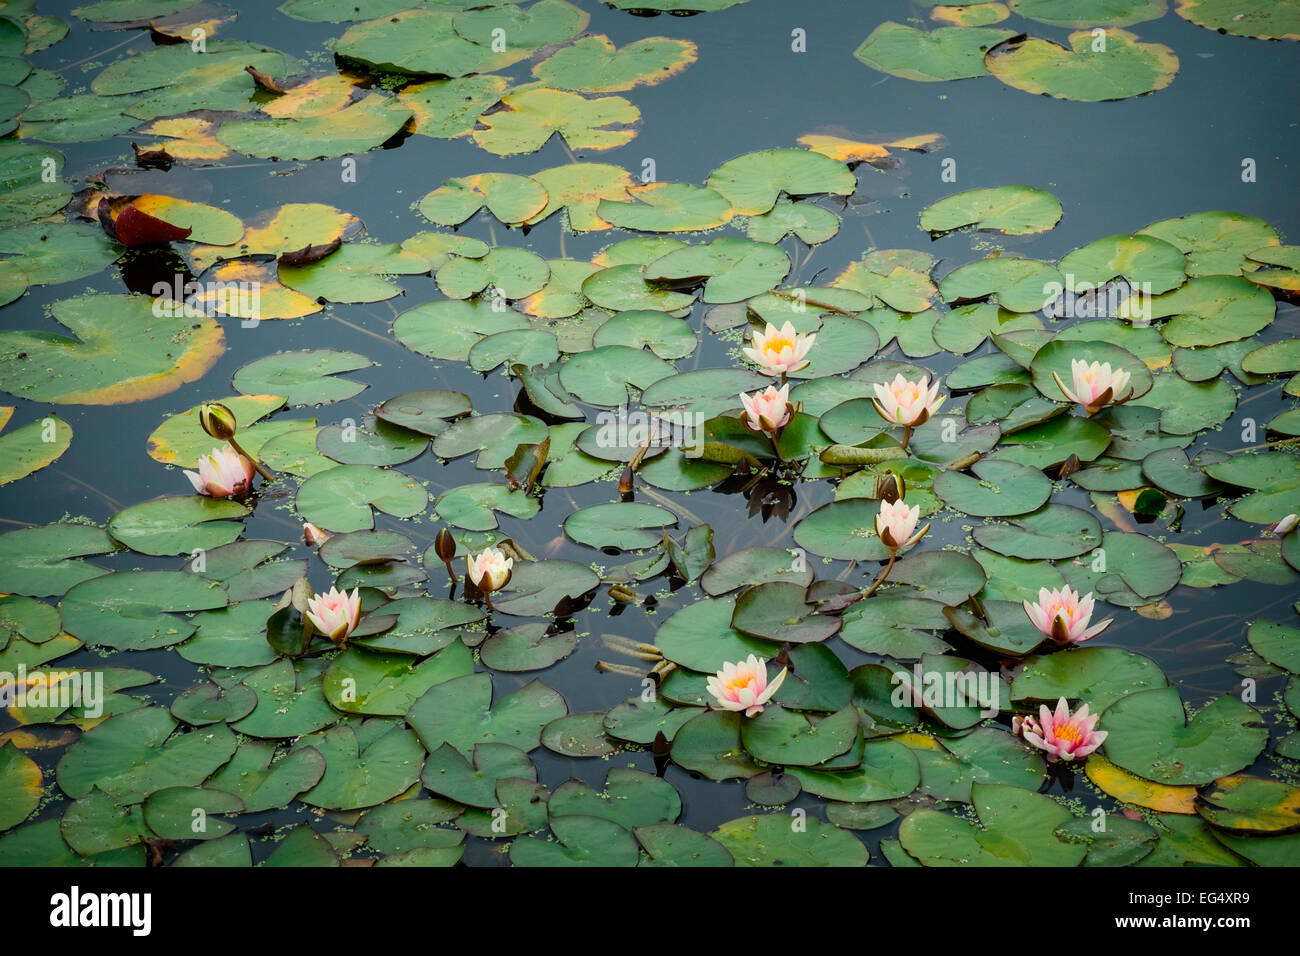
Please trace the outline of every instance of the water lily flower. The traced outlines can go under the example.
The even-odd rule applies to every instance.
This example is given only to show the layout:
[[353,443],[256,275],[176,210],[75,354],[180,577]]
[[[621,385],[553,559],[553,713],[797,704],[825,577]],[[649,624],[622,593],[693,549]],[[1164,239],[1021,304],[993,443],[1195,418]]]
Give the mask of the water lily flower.
[[875,383],[874,388],[877,397],[873,403],[879,415],[891,424],[902,425],[910,429],[925,423],[943,404],[945,397],[938,396],[939,382],[929,385],[929,376],[925,375],[916,381],[907,380],[899,373],[891,383]]
[[1088,363],[1074,358],[1071,362],[1074,390],[1068,389],[1054,371],[1053,376],[1058,386],[1067,399],[1083,406],[1087,415],[1093,414],[1108,404],[1116,404],[1126,400],[1129,389],[1130,373],[1120,368],[1113,369],[1109,363]]
[[790,385],[786,384],[779,389],[774,386],[751,394],[741,393],[740,397],[746,413],[745,424],[752,430],[766,432],[773,435],[791,419],[791,408],[788,397]]
[[908,549],[923,537],[931,527],[928,523],[918,531],[915,531],[920,514],[920,506],[909,507],[902,499],[893,502],[882,500],[875,521],[875,529],[882,542],[894,553],[899,553]]
[[708,690],[718,702],[713,709],[732,711],[744,711],[745,717],[753,717],[760,713],[782,684],[787,674],[785,667],[769,684],[766,661],[759,661],[752,653],[746,660],[738,663],[727,662],[715,675],[707,679]]
[[252,462],[226,444],[215,448],[210,453],[199,458],[197,472],[188,470],[183,471],[197,493],[214,498],[229,498],[242,501],[251,490],[255,470]]
[[334,586],[329,591],[308,599],[307,616],[319,632],[336,643],[343,643],[358,625],[361,613],[361,603],[359,588],[355,588],[350,596],[346,591],[340,591]]
[[1038,722],[1029,717],[1022,720],[1018,731],[1026,741],[1049,754],[1049,759],[1058,759],[1066,761],[1082,760],[1098,749],[1108,736],[1108,732],[1095,730],[1098,715],[1090,715],[1088,705],[1084,703],[1075,714],[1071,715],[1066,700],[1061,697],[1054,713],[1045,705],[1041,705]]
[[471,555],[466,556],[469,578],[481,593],[486,594],[504,587],[510,579],[513,560],[496,548],[488,547],[477,556]]
[[1265,530],[1279,537],[1283,537],[1293,531],[1300,522],[1300,516],[1294,513],[1292,513],[1269,526]]
[[1089,623],[1094,607],[1094,599],[1091,592],[1082,598],[1067,585],[1050,591],[1044,587],[1040,589],[1038,602],[1023,601],[1024,610],[1031,621],[1044,635],[1052,638],[1057,644],[1076,644],[1085,642],[1105,630],[1114,620],[1108,619],[1089,628]]
[[802,370],[810,363],[806,357],[817,339],[815,334],[800,334],[796,332],[792,323],[788,321],[779,329],[768,322],[764,333],[752,332],[751,347],[742,350],[743,354],[751,361],[758,365],[765,375],[784,375]]
[[306,544],[315,547],[321,545],[332,536],[320,528],[312,522],[308,522],[303,524],[303,539]]

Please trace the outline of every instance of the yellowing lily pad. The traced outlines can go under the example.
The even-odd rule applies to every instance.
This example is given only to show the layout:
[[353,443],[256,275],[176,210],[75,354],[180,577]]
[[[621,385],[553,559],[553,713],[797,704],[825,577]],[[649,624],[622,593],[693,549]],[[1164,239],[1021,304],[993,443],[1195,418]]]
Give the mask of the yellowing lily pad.
[[1050,41],[1034,38],[1013,38],[993,48],[984,59],[990,73],[1009,85],[1027,92],[1071,100],[1093,102],[1123,99],[1163,89],[1171,83],[1179,68],[1178,58],[1171,49],[1161,44],[1141,42],[1136,35],[1122,29],[1110,28],[1100,38],[1087,29],[1070,34],[1070,50]]
[[93,294],[58,301],[50,308],[54,317],[76,337],[44,332],[0,331],[0,389],[23,398],[60,404],[121,404],[163,396],[207,373],[226,348],[221,326],[211,319],[168,319],[155,316],[150,298],[130,295]]
[[616,95],[589,99],[577,94],[559,90],[542,88],[506,95],[501,99],[504,109],[482,115],[479,120],[483,127],[472,132],[475,142],[491,153],[502,156],[534,152],[542,148],[554,133],[559,133],[573,150],[604,150],[623,145],[635,137],[636,131],[630,127],[640,120],[640,111],[629,101]]
[[553,88],[581,92],[620,92],[642,85],[656,85],[680,73],[697,59],[697,46],[690,41],[657,37],[646,38],[617,49],[606,35],[592,35],[579,38],[570,46],[562,48],[533,67],[532,73],[543,83]]

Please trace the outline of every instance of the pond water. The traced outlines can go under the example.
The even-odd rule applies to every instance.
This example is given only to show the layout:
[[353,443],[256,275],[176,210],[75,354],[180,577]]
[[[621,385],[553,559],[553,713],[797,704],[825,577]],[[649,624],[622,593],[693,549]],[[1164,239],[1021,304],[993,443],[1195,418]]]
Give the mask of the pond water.
[[[406,135],[355,156],[355,182],[339,157],[298,162],[232,154],[213,164],[178,163],[167,170],[135,169],[129,143],[156,141],[137,132],[53,145],[65,156],[63,175],[78,186],[97,174],[115,195],[159,193],[226,209],[242,219],[284,203],[326,203],[359,218],[369,239],[396,244],[433,227],[414,204],[449,178],[492,171],[527,176],[576,161],[611,163],[639,177],[649,162],[658,181],[702,185],[720,164],[750,151],[799,147],[799,137],[819,133],[873,144],[937,133],[944,143],[928,152],[893,149],[893,168],[856,165],[857,192],[811,200],[842,218],[834,237],[810,247],[791,235],[778,242],[793,264],[780,287],[826,285],[870,249],[912,249],[934,256],[933,281],[996,250],[1053,263],[1091,241],[1207,210],[1227,210],[1265,220],[1286,241],[1300,232],[1294,180],[1300,133],[1292,118],[1297,64],[1294,42],[1221,35],[1171,13],[1123,28],[1177,53],[1177,75],[1163,90],[1113,101],[1081,102],[1027,93],[989,76],[923,83],[871,69],[853,53],[886,20],[932,29],[929,6],[896,0],[855,3],[756,1],[692,16],[639,16],[589,0],[573,0],[591,18],[583,32],[608,36],[619,49],[651,35],[689,40],[698,59],[660,84],[616,92],[641,111],[633,139],[609,151],[570,149],[558,134],[537,152],[496,157],[472,140]],[[330,304],[316,315],[246,326],[224,317],[225,350],[202,376],[155,397],[123,404],[52,404],[9,394],[15,428],[54,412],[70,425],[75,438],[55,463],[0,488],[3,531],[80,518],[101,526],[129,505],[190,491],[183,475],[148,456],[149,437],[169,415],[236,394],[230,380],[247,363],[283,350],[334,349],[359,353],[375,364],[342,375],[367,387],[353,397],[318,407],[281,409],[270,420],[315,417],[319,426],[359,423],[383,400],[419,389],[449,389],[468,395],[476,415],[524,410],[519,379],[417,354],[392,335],[397,315],[444,296],[429,273],[392,277],[402,295],[371,304]],[[1271,740],[1205,780],[1235,772],[1295,783],[1296,765],[1272,751],[1295,725],[1282,703],[1287,671],[1248,654],[1247,626],[1256,619],[1294,627],[1298,577],[1274,552],[1265,572],[1210,588],[1176,585],[1141,608],[1099,602],[1096,617],[1115,621],[1087,647],[1122,648],[1151,658],[1194,712],[1227,694],[1240,701],[1243,676],[1259,682],[1253,700]],[[700,587],[663,574],[628,585],[647,602],[619,605],[602,585],[589,606],[571,615],[577,650],[542,671],[489,670],[497,700],[537,679],[563,696],[570,714],[608,711],[642,692],[641,680],[597,663],[649,667],[608,646],[608,634],[652,645],[665,619],[705,597]],[[766,487],[785,507],[767,508],[732,485],[678,493],[639,484],[635,500],[676,511],[675,534],[708,523],[718,559],[754,546],[793,548],[799,523],[836,498],[837,481],[800,479]],[[1229,545],[1261,539],[1263,521],[1241,521],[1226,510],[1241,488],[1195,500],[1173,496],[1160,518],[1139,519],[1109,492],[1092,493],[1064,479],[1050,500],[1094,512],[1104,530],[1144,534],[1166,544]],[[1051,192],[1063,210],[1055,227],[1024,235],[961,228],[933,238],[917,224],[923,210],[955,192],[1021,184]],[[566,535],[562,523],[576,510],[620,500],[615,480],[542,488],[534,517],[500,516],[500,532],[534,557],[611,569],[636,555],[598,552]],[[64,95],[81,93],[106,65],[153,46],[147,29],[107,29],[72,15],[70,5],[41,3],[36,12],[68,21],[69,36],[27,60],[64,76]],[[174,647],[113,651],[78,633],[88,646],[57,660],[59,668],[135,668],[157,679],[123,693],[164,709],[190,688],[240,675],[191,663]],[[119,263],[72,282],[34,287],[0,311],[2,329],[63,332],[47,307],[83,292],[143,292],[176,270],[157,250],[137,253],[138,272]],[[1208,448],[1236,456],[1283,438],[1263,425],[1295,405],[1284,374],[1246,387],[1224,370],[1236,395],[1235,410],[1194,433],[1187,455]],[[270,4],[247,4],[216,35],[265,44],[303,59],[311,76],[337,70],[325,45],[350,25],[290,19]],[[559,214],[526,229],[511,228],[482,212],[454,233],[556,259],[590,260],[629,231],[573,233]],[[376,514],[375,528],[401,532],[422,555],[443,525],[432,513],[434,498],[471,482],[503,482],[501,472],[476,469],[473,454],[445,462],[427,450],[396,468],[426,485],[430,507],[414,520]],[[712,781],[665,760],[665,778],[682,797],[678,823],[700,833],[769,808],[752,803],[743,779]],[[327,591],[338,573],[299,540],[302,519],[291,507],[298,477],[263,488],[241,536],[292,545],[280,558],[305,559],[311,587]],[[299,822],[329,834],[358,826],[359,811],[325,812],[296,799],[282,807],[235,817],[261,862]],[[595,758],[570,758],[541,746],[529,753],[539,781],[552,791],[573,777],[600,791],[611,767],[655,772],[655,757],[642,746]],[[675,363],[676,372],[737,367],[743,334],[704,327],[711,306],[696,302],[686,319],[699,334],[696,351]],[[1080,817],[1119,804],[1079,774],[1054,769],[1040,787]],[[56,785],[56,767],[77,744],[24,750],[44,774],[45,798],[23,824],[61,818],[72,802]],[[966,517],[938,505],[921,551],[972,551],[972,529],[997,518]],[[939,377],[1001,351],[988,339],[968,354],[907,355],[890,343],[875,357],[913,363]],[[820,557],[806,556],[817,578],[866,587],[883,565]],[[107,570],[179,570],[189,548],[154,557],[128,550],[89,559]],[[948,631],[952,654],[1010,676],[1019,655],[995,652]],[[1279,292],[1275,319],[1252,336],[1256,348],[1300,335],[1295,306]],[[472,865],[508,865],[499,842],[470,835],[462,861]],[[449,597],[445,571],[433,560],[424,579],[389,594]],[[1072,30],[1011,15],[1005,29],[1063,43]],[[888,659],[833,637],[826,644],[848,669]],[[827,799],[804,792],[774,812],[826,819]],[[881,842],[900,838],[898,821],[854,833],[882,865]],[[540,55],[495,72],[522,86]],[[745,232],[740,220],[721,230],[678,237],[694,243]],[[960,413],[973,389],[951,397],[943,412]],[[27,722],[13,712],[0,718],[0,734]],[[909,792],[914,807],[934,806],[924,787]],[[948,740],[956,730],[929,720],[922,727]],[[495,614],[494,627],[542,620]],[[792,50],[792,31],[804,31],[806,49]],[[581,403],[590,423],[602,406]],[[361,845],[355,856],[388,856]],[[960,799],[940,806],[964,815]],[[65,714],[57,723],[92,727]],[[168,847],[167,860],[193,843]],[[995,724],[1009,730],[1009,710]]]

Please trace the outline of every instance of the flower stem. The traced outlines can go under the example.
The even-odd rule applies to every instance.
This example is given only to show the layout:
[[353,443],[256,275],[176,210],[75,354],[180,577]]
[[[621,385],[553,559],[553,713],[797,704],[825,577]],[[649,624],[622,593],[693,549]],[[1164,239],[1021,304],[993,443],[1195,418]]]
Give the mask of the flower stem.
[[904,432],[901,444],[901,447],[906,451],[908,448],[913,428],[913,426],[909,424],[904,426]]
[[276,481],[275,475],[266,468],[257,457],[248,453],[237,443],[236,439],[232,436],[228,441],[232,448],[239,454],[248,459],[255,469],[262,477],[265,481]]
[[864,599],[870,597],[886,579],[891,571],[897,559],[898,554],[898,550],[892,550],[887,564],[878,577],[868,590],[863,596]]

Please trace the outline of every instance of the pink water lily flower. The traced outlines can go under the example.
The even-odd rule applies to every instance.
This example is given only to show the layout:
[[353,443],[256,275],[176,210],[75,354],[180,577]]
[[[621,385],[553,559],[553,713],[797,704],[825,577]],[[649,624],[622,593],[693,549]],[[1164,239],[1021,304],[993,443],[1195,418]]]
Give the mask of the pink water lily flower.
[[768,322],[764,333],[752,332],[751,347],[742,349],[743,354],[767,375],[783,375],[803,370],[809,363],[807,356],[815,342],[816,334],[797,334],[792,323],[788,321],[779,329]]
[[466,555],[469,578],[478,589],[485,594],[503,588],[509,581],[513,564],[513,560],[505,555],[503,551],[489,547],[476,556]]
[[346,590],[340,591],[335,587],[331,587],[330,591],[309,598],[307,616],[320,633],[336,643],[342,643],[355,629],[360,621],[361,611],[361,601],[358,587],[349,596]]
[[1082,760],[1098,749],[1108,736],[1107,732],[1094,730],[1099,716],[1089,714],[1089,707],[1085,702],[1075,714],[1071,715],[1066,700],[1061,697],[1053,714],[1045,704],[1040,707],[1039,719],[1036,723],[1032,718],[1023,718],[1019,730],[1022,737],[1032,745],[1047,752],[1050,759],[1058,759],[1066,761]]
[[188,470],[184,471],[197,493],[214,498],[244,499],[251,490],[255,470],[251,461],[232,449],[228,444],[214,448],[209,454],[199,457],[197,472]]
[[791,419],[791,407],[789,401],[789,385],[785,384],[779,389],[772,385],[762,391],[757,391],[751,394],[741,393],[740,398],[746,412],[745,423],[752,430],[774,434]]
[[1115,404],[1126,400],[1131,373],[1119,368],[1112,369],[1109,363],[1088,363],[1074,358],[1071,363],[1074,390],[1068,389],[1054,371],[1053,376],[1058,386],[1067,399],[1083,406],[1089,416],[1108,404]]
[[892,503],[882,499],[875,521],[875,529],[882,542],[893,552],[904,552],[922,538],[928,531],[930,526],[928,523],[918,531],[915,530],[920,516],[920,506],[909,507],[904,500],[900,499]]
[[945,397],[939,397],[939,382],[929,385],[929,376],[925,375],[916,381],[911,381],[898,374],[891,383],[874,383],[876,398],[873,403],[879,415],[889,423],[913,428],[925,423],[943,404]]
[[707,679],[707,688],[717,701],[712,708],[730,711],[744,711],[745,717],[752,717],[762,712],[765,706],[783,683],[788,671],[784,668],[769,684],[767,677],[766,661],[759,661],[752,653],[746,660],[738,663],[725,663],[720,671]]
[[1091,592],[1082,598],[1067,585],[1050,591],[1044,587],[1040,589],[1038,602],[1023,601],[1024,609],[1031,622],[1044,634],[1059,644],[1076,644],[1085,642],[1105,630],[1114,620],[1108,619],[1089,628],[1089,622],[1094,609],[1094,599]]

